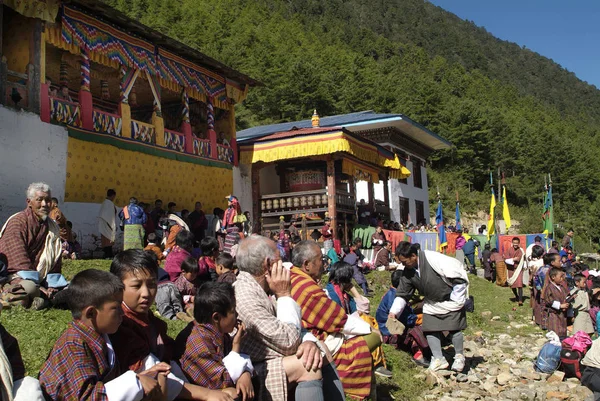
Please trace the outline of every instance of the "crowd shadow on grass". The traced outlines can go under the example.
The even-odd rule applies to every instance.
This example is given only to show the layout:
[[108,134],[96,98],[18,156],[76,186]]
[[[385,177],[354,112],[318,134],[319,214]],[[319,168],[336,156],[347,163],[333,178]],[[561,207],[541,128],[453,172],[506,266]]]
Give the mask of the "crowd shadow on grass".
[[396,399],[393,394],[394,393],[400,390],[400,388],[397,384],[393,383],[381,383],[383,384],[378,384],[377,389],[377,399],[380,401],[387,401]]

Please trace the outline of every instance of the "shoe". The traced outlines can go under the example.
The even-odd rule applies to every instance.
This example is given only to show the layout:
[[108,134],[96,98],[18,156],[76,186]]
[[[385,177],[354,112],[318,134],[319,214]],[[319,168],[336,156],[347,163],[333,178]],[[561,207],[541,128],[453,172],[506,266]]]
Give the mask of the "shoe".
[[31,309],[37,311],[42,310],[48,307],[49,306],[49,302],[44,299],[40,297],[35,297],[32,301],[31,305]]
[[176,316],[178,319],[188,323],[194,321],[194,318],[193,318],[186,313],[182,311],[177,313]]
[[449,364],[444,358],[440,359],[432,358],[428,368],[431,371],[436,371],[446,369],[448,368]]
[[392,372],[387,369],[383,366],[379,366],[379,367],[375,369],[374,373],[379,376],[387,378],[391,378],[392,376]]
[[427,368],[429,367],[431,362],[423,357],[417,359],[416,358],[412,358],[412,360],[416,365],[422,367]]
[[465,364],[465,359],[464,355],[460,354],[456,354],[454,358],[454,361],[452,365],[451,370],[458,372],[462,372],[464,370]]

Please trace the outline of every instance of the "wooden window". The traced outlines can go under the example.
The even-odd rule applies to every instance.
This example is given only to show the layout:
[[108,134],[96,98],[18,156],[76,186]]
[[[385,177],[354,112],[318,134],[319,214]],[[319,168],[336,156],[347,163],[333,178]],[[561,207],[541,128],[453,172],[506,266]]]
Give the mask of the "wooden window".
[[423,201],[415,200],[416,221],[417,224],[422,224],[423,222],[427,223],[426,219],[425,218],[424,207],[424,203]]
[[399,197],[399,208],[401,223],[406,224],[408,223],[410,210],[409,209],[409,198]]
[[418,188],[422,188],[423,186],[422,179],[422,175],[421,162],[417,160],[414,160],[413,163],[413,171],[412,171],[414,187]]

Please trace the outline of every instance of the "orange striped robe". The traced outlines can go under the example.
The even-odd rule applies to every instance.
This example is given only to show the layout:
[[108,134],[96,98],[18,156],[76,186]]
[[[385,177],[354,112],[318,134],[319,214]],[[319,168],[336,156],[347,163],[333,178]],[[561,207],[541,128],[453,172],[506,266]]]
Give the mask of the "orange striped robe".
[[[302,314],[302,323],[304,328],[312,332],[322,342],[329,334],[341,333],[347,320],[347,314],[337,303],[328,298],[323,289],[309,276],[294,266],[291,270],[291,295],[301,308]],[[372,359],[366,342],[362,336],[358,336],[349,340],[345,340],[341,348],[333,357],[346,394],[354,398],[363,399],[369,396],[372,376]]]

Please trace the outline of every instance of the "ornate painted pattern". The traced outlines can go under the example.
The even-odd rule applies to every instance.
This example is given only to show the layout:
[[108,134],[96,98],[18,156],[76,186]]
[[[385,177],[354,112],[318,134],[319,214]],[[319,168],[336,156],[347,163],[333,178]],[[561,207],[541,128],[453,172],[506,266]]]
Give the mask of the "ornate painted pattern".
[[209,140],[203,140],[195,138],[193,138],[193,153],[196,155],[208,158],[212,157],[211,156],[211,145]]
[[99,132],[105,133],[116,136],[121,136],[122,122],[122,118],[117,115],[104,112],[94,109],[93,112],[93,127],[94,131]]
[[81,127],[80,110],[79,105],[76,103],[70,102],[66,100],[55,98],[50,98],[50,113],[51,119],[55,122],[74,126]]
[[175,150],[181,152],[185,152],[185,136],[174,131],[166,130],[166,128],[164,133],[165,139],[165,145],[167,148]]
[[234,159],[234,154],[233,149],[229,146],[225,146],[218,144],[217,145],[217,156],[218,160],[233,163]]
[[154,126],[150,124],[144,123],[138,121],[132,120],[131,122],[132,134],[132,138],[139,141],[147,143],[156,144],[156,131]]
[[83,49],[105,55],[111,60],[119,62],[120,64],[155,73],[156,67],[155,47],[150,43],[130,35],[110,25],[100,21],[73,8],[65,6],[62,18],[62,39],[69,44],[74,44]]

